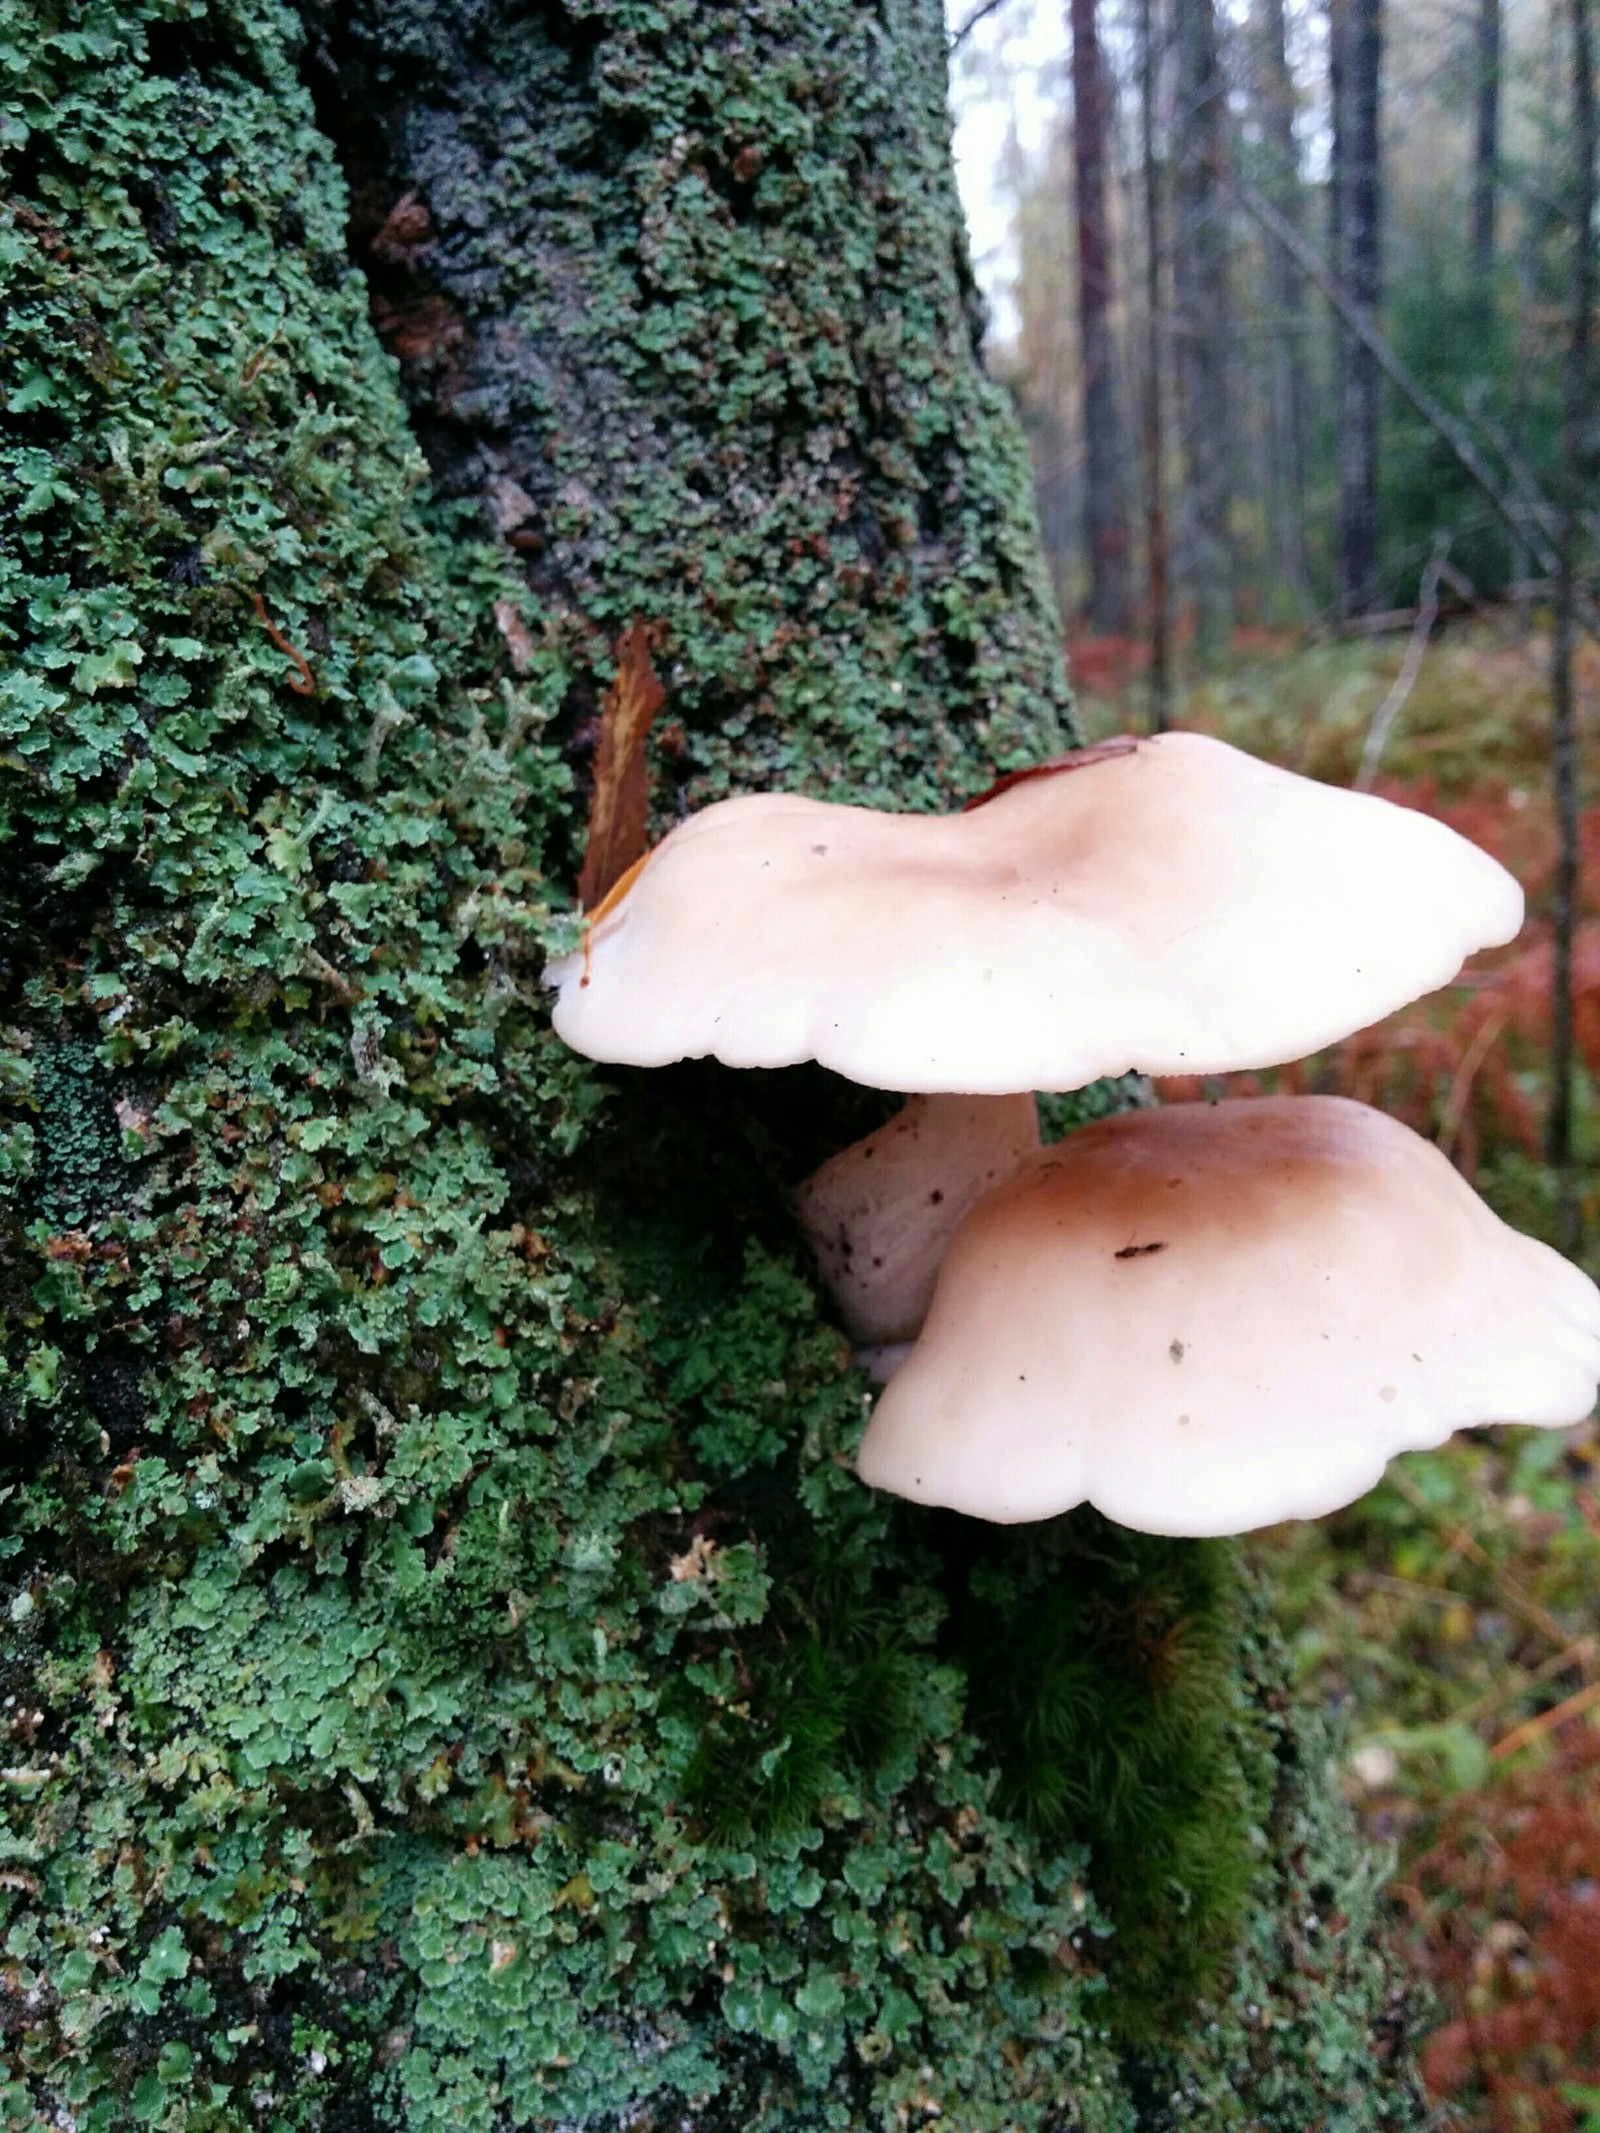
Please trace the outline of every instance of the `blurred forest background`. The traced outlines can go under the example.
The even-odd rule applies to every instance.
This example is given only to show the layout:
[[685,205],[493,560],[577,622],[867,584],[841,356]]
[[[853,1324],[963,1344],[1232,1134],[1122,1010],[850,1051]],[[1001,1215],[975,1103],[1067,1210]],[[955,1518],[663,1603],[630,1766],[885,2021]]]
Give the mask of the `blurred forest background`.
[[[1333,782],[1357,783],[1440,815],[1503,858],[1528,889],[1531,920],[1515,947],[1472,964],[1455,986],[1313,1062],[1234,1084],[1336,1090],[1381,1105],[1439,1141],[1503,1215],[1600,1269],[1600,807],[1594,800],[1594,718],[1600,703],[1600,493],[1596,389],[1594,0],[954,0],[949,15],[957,152],[996,373],[1014,394],[1032,444],[1038,507],[1088,734],[1191,725]],[[1600,2133],[1600,1443],[1591,1424],[1571,1433],[1492,1432],[1398,1462],[1380,1490],[1337,1520],[1262,1537],[1310,1687],[1347,1710],[1353,1744],[1344,1776],[1375,1837],[1393,1846],[1395,1927],[1434,2000],[1426,2069],[1445,2124],[1514,2133]]]

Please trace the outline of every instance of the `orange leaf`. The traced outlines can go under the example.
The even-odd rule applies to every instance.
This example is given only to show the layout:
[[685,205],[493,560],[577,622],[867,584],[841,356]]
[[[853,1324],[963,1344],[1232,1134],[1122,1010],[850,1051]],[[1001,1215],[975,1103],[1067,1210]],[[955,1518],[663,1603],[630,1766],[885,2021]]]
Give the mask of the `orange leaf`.
[[644,746],[652,723],[666,696],[649,658],[649,630],[637,618],[618,643],[619,668],[603,705],[594,761],[594,775],[585,856],[577,887],[583,909],[591,910],[647,850],[648,779]]
[[1133,753],[1139,744],[1137,735],[1119,735],[1036,765],[1003,775],[985,791],[964,802],[964,813],[980,807],[1021,783],[1087,768],[1099,762]]

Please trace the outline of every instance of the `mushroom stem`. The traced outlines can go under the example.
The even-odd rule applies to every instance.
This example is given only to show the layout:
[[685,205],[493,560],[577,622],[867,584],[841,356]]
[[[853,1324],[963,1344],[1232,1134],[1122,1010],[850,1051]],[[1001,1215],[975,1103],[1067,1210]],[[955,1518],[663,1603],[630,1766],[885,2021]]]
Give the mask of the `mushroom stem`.
[[884,1127],[829,1159],[798,1189],[794,1205],[825,1282],[851,1335],[864,1349],[875,1350],[912,1340],[921,1328],[948,1242],[962,1218],[982,1196],[1010,1178],[1040,1147],[1035,1099],[1031,1093],[1002,1096],[914,1095]]

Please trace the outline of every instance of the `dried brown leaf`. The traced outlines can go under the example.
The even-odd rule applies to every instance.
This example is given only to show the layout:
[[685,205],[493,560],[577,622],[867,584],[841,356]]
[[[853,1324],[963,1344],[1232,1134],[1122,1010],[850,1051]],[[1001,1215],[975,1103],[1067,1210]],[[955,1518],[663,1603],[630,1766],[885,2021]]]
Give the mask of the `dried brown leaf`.
[[666,696],[650,661],[648,629],[637,618],[618,643],[619,669],[604,702],[594,760],[593,783],[585,857],[577,886],[583,909],[592,910],[647,850],[648,784],[645,744],[654,719]]

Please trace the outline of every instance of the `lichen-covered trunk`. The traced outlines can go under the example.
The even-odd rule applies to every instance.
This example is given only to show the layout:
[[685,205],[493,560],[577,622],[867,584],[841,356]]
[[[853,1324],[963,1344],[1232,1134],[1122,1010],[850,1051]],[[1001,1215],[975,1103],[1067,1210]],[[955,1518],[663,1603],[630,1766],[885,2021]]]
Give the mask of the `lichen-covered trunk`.
[[982,372],[945,143],[940,22],[931,1],[385,1],[292,14],[265,0],[3,0],[0,776],[4,778],[4,1607],[3,2116],[7,2127],[632,2129],[1398,2127],[1414,2122],[1365,1862],[1329,1789],[1320,1725],[1291,1704],[1260,1600],[1226,1548],[1138,1542],[1091,1520],[1005,1535],[872,1499],[849,1470],[864,1394],[796,1245],[789,1188],[884,1106],[815,1072],[597,1074],[551,1038],[538,971],[569,940],[596,712],[624,625],[645,623],[670,700],[651,745],[657,823],[722,791],[779,785],[909,807],[946,803],[1069,733],[1014,431]]

